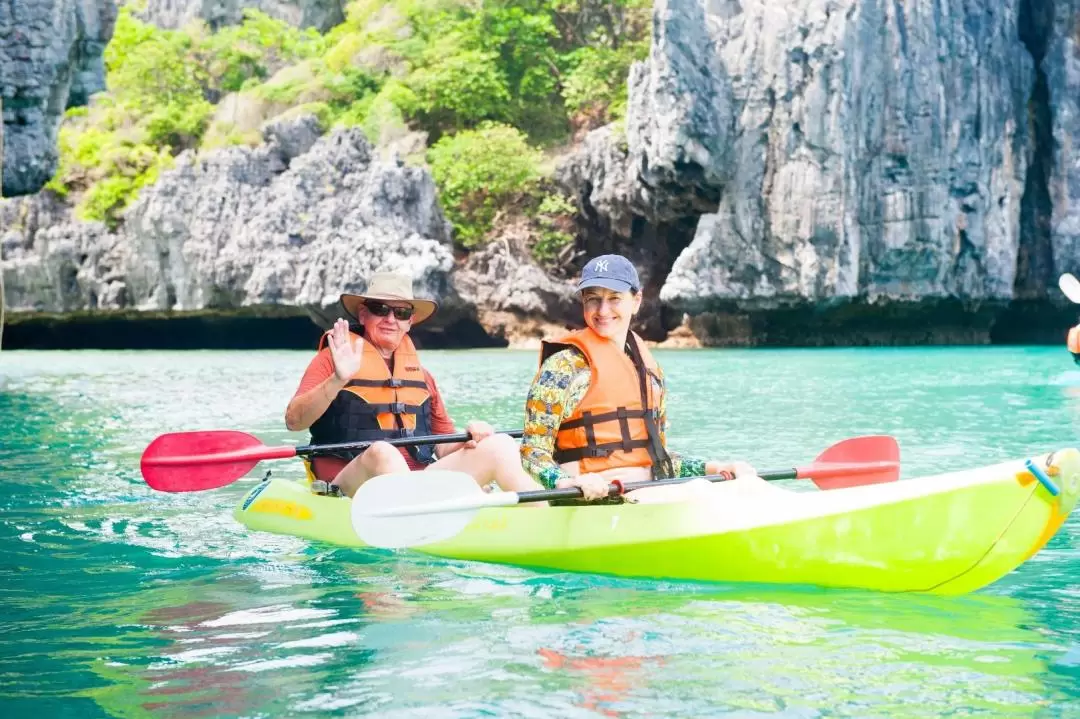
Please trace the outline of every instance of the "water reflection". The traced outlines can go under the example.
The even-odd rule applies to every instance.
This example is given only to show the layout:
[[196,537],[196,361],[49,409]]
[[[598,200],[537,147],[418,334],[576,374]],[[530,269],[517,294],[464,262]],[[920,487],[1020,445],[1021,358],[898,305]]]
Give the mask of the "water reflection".
[[365,556],[361,572],[348,561],[355,553],[342,550],[305,557],[271,575],[220,566],[206,578],[173,579],[146,588],[137,599],[115,596],[93,612],[99,635],[93,652],[67,650],[64,658],[91,669],[102,685],[85,693],[112,716],[228,716],[325,711],[407,716],[412,711],[441,716],[598,713],[608,716],[670,714],[699,716],[724,711],[801,712],[828,705],[839,716],[889,715],[922,710],[935,715],[958,705],[998,715],[1022,714],[1064,698],[1042,680],[1049,670],[1047,657],[1064,654],[1023,601],[1005,595],[946,598],[649,583],[529,572],[464,563],[431,563],[403,555]]

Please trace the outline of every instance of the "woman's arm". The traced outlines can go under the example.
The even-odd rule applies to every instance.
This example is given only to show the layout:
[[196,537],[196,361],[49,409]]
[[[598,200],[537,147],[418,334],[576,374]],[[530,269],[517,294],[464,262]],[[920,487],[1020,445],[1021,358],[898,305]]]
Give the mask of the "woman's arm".
[[589,368],[583,355],[577,349],[567,349],[556,353],[544,361],[529,390],[526,401],[524,433],[520,449],[522,464],[526,472],[549,489],[555,488],[558,481],[568,476],[554,459],[556,436],[560,424],[571,416],[588,390],[590,378]]

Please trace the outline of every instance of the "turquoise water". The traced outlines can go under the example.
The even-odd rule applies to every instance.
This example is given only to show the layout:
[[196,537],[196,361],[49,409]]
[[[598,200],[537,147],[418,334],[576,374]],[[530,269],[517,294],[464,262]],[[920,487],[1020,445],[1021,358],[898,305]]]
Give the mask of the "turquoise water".
[[[345,550],[246,530],[231,519],[232,507],[261,474],[216,491],[181,495],[154,493],[141,482],[137,460],[148,441],[166,431],[227,428],[253,432],[270,445],[305,439],[283,429],[282,412],[309,357],[304,352],[7,352],[0,355],[0,700],[4,717],[382,716],[387,717],[791,716],[1080,716],[1080,521],[1074,516],[1039,556],[987,590],[956,599],[849,592],[632,581],[435,560],[402,552]],[[972,348],[659,352],[671,380],[672,446],[696,454],[744,457],[763,470],[801,464],[838,439],[864,433],[893,433],[901,443],[905,476],[955,469],[1076,444],[1080,420],[1080,375],[1062,348]],[[473,351],[425,353],[458,423],[477,416],[507,429],[519,425],[522,396],[536,364],[529,352]],[[291,463],[263,462],[258,470],[297,477]]]

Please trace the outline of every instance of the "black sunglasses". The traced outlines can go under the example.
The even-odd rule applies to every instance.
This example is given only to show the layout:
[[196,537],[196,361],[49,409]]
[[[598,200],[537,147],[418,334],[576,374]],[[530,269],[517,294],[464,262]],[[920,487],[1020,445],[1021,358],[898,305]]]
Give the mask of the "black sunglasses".
[[398,320],[403,321],[411,319],[415,311],[413,307],[393,307],[381,302],[370,301],[363,303],[367,310],[376,316],[381,317],[385,317],[393,312],[394,317]]

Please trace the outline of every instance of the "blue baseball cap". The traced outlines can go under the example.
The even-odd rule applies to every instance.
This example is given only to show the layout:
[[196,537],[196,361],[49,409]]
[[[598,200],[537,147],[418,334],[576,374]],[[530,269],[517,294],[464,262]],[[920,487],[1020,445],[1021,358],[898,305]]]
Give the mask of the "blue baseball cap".
[[601,287],[620,292],[633,291],[639,291],[641,284],[636,269],[628,259],[620,255],[610,254],[601,256],[591,259],[585,264],[577,287],[578,291],[591,287]]

